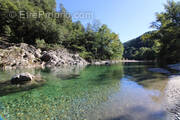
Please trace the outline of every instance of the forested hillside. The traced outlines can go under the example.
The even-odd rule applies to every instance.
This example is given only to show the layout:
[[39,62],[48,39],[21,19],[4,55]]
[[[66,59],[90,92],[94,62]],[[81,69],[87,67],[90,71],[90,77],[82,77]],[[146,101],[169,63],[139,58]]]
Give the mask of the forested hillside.
[[162,63],[175,63],[180,62],[180,54],[179,56],[180,50],[180,2],[168,1],[168,2],[164,7],[165,10],[163,12],[159,13],[156,14],[156,21],[152,23],[151,27],[155,29],[155,31],[147,33],[139,37],[124,44],[125,48],[124,57],[129,59],[144,60],[157,60]]
[[[121,59],[123,52],[123,46],[120,41],[119,36],[111,31],[105,24],[100,25],[94,24],[89,24],[85,28],[80,21],[74,22],[68,12],[62,4],[57,6],[60,6],[60,11],[56,11],[56,1],[54,0],[18,0],[20,1],[12,0],[0,0],[0,40],[5,39],[9,41],[7,42],[14,43],[19,43],[23,42],[39,47],[43,49],[53,49],[61,47],[67,48],[71,51],[80,53],[83,58],[90,61],[96,59],[100,60],[111,59]],[[54,17],[53,14],[60,14],[60,17]],[[50,13],[51,17],[46,15]],[[23,12],[23,16],[19,14]]]
[[125,43],[124,44],[124,58],[127,59],[134,60],[132,59],[137,60],[154,60],[156,59],[156,55],[158,51],[159,50],[155,47],[154,47],[156,43],[152,40],[144,40],[143,37],[144,36],[152,34],[154,32],[148,32],[146,33],[141,36],[139,36],[139,37],[129,41]]

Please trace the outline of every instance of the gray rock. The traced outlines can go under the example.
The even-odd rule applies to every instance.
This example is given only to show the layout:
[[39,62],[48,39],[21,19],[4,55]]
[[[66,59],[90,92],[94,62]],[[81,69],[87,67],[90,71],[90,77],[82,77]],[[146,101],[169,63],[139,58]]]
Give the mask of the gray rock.
[[149,68],[148,70],[152,72],[162,73],[166,74],[170,74],[172,73],[167,70],[162,68]]
[[42,61],[47,62],[51,60],[52,56],[50,54],[46,53],[41,57],[41,59]]
[[101,63],[99,62],[95,62],[92,64],[97,65],[101,65]]
[[42,67],[42,68],[46,67],[50,67],[69,66],[73,66],[86,65],[89,63],[78,55],[80,54],[73,54],[69,53],[65,48],[56,50],[44,51],[42,52],[41,50],[34,47],[30,45],[23,43],[6,48],[8,49],[0,49],[1,50],[0,55],[0,62],[1,68],[5,69],[24,68]]
[[106,61],[105,64],[106,65],[111,65],[111,62],[110,61]]
[[72,66],[87,65],[88,63],[82,58],[77,54],[72,54],[66,51],[58,50],[54,51],[52,51],[42,52],[44,53],[41,58],[42,61],[46,62],[46,67],[52,67],[67,66],[65,65]]
[[169,68],[180,71],[180,63],[178,64],[168,65]]
[[91,64],[96,65],[111,65],[113,63],[110,61],[97,61],[99,62],[94,62]]
[[18,74],[12,77],[11,82],[13,84],[24,84],[28,82],[31,82],[33,80],[34,76],[29,73],[20,73],[22,74]]
[[39,50],[38,48],[35,52],[35,57],[40,58],[42,57],[41,52],[40,48]]

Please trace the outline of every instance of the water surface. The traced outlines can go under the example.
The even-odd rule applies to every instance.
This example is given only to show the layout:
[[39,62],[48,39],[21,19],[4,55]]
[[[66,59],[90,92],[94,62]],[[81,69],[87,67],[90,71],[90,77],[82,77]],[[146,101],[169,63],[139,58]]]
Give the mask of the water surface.
[[[7,120],[86,120],[154,120],[166,120],[166,111],[164,103],[164,99],[165,89],[167,85],[168,80],[168,76],[161,74],[149,72],[147,68],[154,67],[154,65],[151,65],[139,63],[135,63],[131,64],[118,64],[110,66],[88,66],[84,68],[79,67],[77,68],[69,68],[49,70],[48,69],[42,70],[35,69],[29,70],[16,70],[12,71],[0,72],[0,82],[10,79],[13,74],[27,71],[31,73],[40,75],[46,80],[45,84],[34,88],[15,91],[11,91],[0,89],[0,113],[2,117]],[[1,86],[4,84],[0,84],[0,88]]]

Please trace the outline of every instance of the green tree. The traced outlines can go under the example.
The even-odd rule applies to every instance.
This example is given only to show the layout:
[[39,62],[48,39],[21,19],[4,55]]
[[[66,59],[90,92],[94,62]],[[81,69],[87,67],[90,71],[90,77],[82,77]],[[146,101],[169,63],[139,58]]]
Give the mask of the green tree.
[[153,22],[152,27],[156,28],[157,29],[156,33],[151,37],[159,39],[160,43],[161,43],[161,47],[158,58],[159,60],[159,61],[167,63],[175,63],[180,61],[180,58],[178,54],[180,51],[180,45],[178,44],[180,39],[179,40],[180,32],[180,2],[168,1],[168,3],[164,6],[165,10],[166,11],[156,14],[157,18],[156,22]]

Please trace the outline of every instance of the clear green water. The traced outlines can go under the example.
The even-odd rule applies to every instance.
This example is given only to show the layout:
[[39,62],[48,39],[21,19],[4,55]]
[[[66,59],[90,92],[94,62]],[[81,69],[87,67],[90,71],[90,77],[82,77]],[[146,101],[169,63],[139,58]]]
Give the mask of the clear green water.
[[148,68],[154,65],[149,65],[141,64],[135,63],[137,64],[118,64],[110,66],[89,66],[85,68],[68,68],[52,70],[20,70],[12,71],[0,72],[0,87],[3,87],[3,81],[8,80],[16,73],[26,72],[27,71],[34,74],[39,74],[46,80],[45,84],[32,89],[26,89],[14,91],[15,90],[7,90],[0,89],[0,113],[2,117],[6,120],[102,120],[165,120],[166,114],[163,103],[164,99],[164,92],[168,81],[167,76],[160,74],[156,73],[148,72]]

